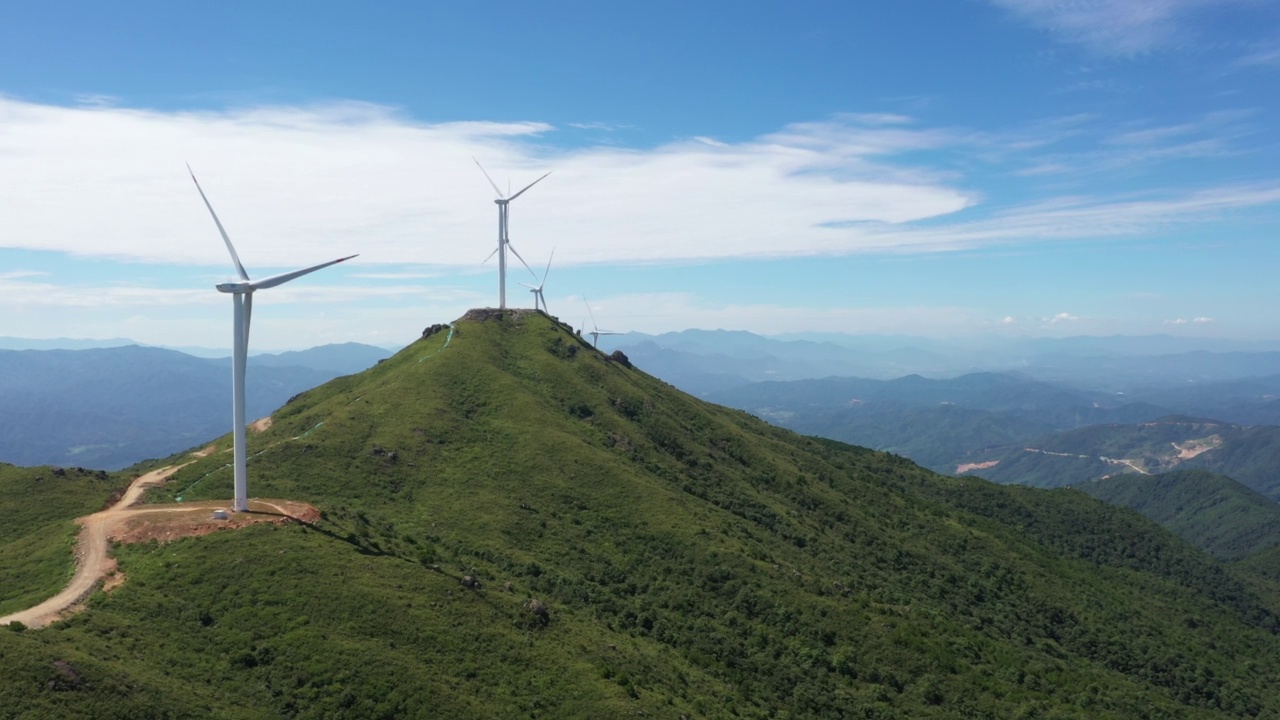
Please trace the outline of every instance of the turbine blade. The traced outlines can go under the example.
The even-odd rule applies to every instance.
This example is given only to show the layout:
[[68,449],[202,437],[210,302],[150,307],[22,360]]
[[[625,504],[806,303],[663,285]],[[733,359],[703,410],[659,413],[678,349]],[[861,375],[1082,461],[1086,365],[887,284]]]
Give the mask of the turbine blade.
[[551,174],[551,172],[548,172],[518,192],[508,198],[509,201],[515,199],[532,187]]
[[550,256],[539,287],[541,287],[545,284],[545,280],[549,272],[554,255],[554,247]]
[[486,263],[498,252],[498,248],[494,248],[496,249],[490,253],[482,262],[482,265]]
[[598,330],[598,327],[595,322],[593,313],[590,308],[589,301],[584,297],[584,304],[586,304],[594,329]]
[[505,197],[502,192],[475,157],[472,159],[479,168],[495,191],[499,199],[504,199]]
[[524,287],[528,288],[533,292],[538,292],[539,288],[525,283],[517,283]]
[[249,277],[239,258],[229,237],[210,203],[204,193],[188,163],[188,169],[200,195],[210,213],[221,236],[224,241],[239,275],[242,280],[248,281]]
[[507,246],[511,251],[521,262],[536,280],[537,277],[536,274],[519,254],[508,239]]
[[277,286],[302,276],[313,272],[345,261],[358,256],[352,255],[323,263],[304,269],[269,277],[265,279],[251,283],[250,287],[255,290],[260,289],[265,289]]

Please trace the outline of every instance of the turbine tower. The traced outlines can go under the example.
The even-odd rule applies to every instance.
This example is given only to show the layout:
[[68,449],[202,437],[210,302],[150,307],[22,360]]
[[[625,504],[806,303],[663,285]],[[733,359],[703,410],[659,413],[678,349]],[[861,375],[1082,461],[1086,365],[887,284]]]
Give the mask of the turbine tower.
[[537,276],[510,243],[509,232],[509,203],[552,173],[548,172],[513,195],[505,196],[477,160],[473,159],[497,194],[495,201],[499,208],[498,241],[497,248],[486,258],[485,262],[495,254],[498,254],[499,272],[499,309],[505,309],[506,249],[510,249],[536,279]]
[[554,254],[554,247],[553,249],[543,276],[540,282],[536,287],[525,283],[519,283],[523,286],[529,288],[534,295],[535,299],[535,310],[539,309],[539,302],[543,312],[549,316],[549,312],[546,305],[543,289],[545,285],[545,281],[549,271]]
[[593,349],[597,346],[599,336],[606,335],[617,335],[622,334],[617,332],[605,330],[600,330],[596,324],[593,313],[587,300],[584,295],[584,302],[587,306],[593,327],[593,331],[586,333],[592,336],[593,340]]
[[253,291],[274,287],[315,271],[351,259],[357,255],[344,257],[307,268],[254,281],[250,279],[220,221],[188,165],[189,172],[225,243],[240,279],[239,281],[217,284],[216,289],[220,292],[231,294],[234,308],[232,382],[234,465],[234,511],[241,512],[247,511],[247,472],[245,394],[245,377]]

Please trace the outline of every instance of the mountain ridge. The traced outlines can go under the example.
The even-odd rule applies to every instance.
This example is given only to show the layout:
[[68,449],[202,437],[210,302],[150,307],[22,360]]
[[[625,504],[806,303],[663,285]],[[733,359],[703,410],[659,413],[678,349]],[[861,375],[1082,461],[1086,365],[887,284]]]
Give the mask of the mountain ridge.
[[[704,403],[595,350],[571,329],[534,312],[482,311],[366,370],[307,391],[275,412],[270,427],[250,437],[250,493],[310,502],[324,513],[315,525],[246,530],[118,551],[128,584],[92,599],[86,612],[38,633],[0,633],[0,655],[11,680],[0,688],[0,706],[72,717],[111,707],[116,714],[288,715],[536,717],[735,716],[1007,717],[1028,712],[1121,717],[1150,713],[1196,717],[1260,716],[1280,694],[1280,645],[1274,587],[1252,586],[1147,519],[1070,490],[1044,491],[934,475],[894,455],[796,435],[730,409]],[[226,498],[231,484],[216,452],[182,469],[148,500]],[[53,662],[71,663],[87,683],[79,693],[48,692]],[[1248,673],[1235,660],[1247,653],[1256,666]]]

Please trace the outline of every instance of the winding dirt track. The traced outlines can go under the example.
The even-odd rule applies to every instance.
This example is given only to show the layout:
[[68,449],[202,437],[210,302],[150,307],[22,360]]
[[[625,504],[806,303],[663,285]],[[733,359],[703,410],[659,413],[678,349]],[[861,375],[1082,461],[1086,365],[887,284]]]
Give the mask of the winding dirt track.
[[[131,508],[148,488],[163,484],[172,473],[190,463],[156,469],[135,479],[120,500],[108,509],[76,519],[81,528],[76,548],[76,570],[70,583],[58,594],[34,607],[0,618],[0,627],[16,620],[31,628],[42,628],[63,617],[91,594],[101,580],[116,572],[116,561],[109,556],[110,540],[119,531],[125,530],[126,521],[151,515],[157,518],[171,518],[192,513],[210,513],[219,503],[170,504]],[[264,517],[252,510],[245,515],[260,515],[249,521],[294,518],[315,509],[308,506],[282,501],[298,507],[286,508],[272,502],[254,501],[256,505],[270,507],[280,514]],[[207,455],[212,448],[192,454],[197,457]],[[231,522],[227,527],[243,525]],[[201,534],[197,531],[178,534]]]
[[115,561],[108,556],[108,534],[118,523],[136,512],[128,510],[141,496],[147,488],[162,484],[171,473],[183,466],[167,466],[136,478],[117,503],[108,509],[78,519],[81,529],[76,549],[77,567],[71,582],[58,594],[35,607],[0,618],[0,626],[17,620],[31,628],[42,628],[58,619],[63,613],[87,597],[95,588],[99,580],[115,570]]

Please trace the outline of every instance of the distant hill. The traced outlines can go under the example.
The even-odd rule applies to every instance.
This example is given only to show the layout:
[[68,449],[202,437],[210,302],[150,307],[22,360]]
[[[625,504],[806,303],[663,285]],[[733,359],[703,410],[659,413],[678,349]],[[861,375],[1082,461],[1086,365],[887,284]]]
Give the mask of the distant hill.
[[1211,420],[1171,416],[1143,423],[1096,425],[1044,436],[1019,446],[974,452],[964,462],[976,466],[967,471],[998,482],[1026,484],[1039,487],[1053,487],[1083,483],[1125,473],[1156,474],[1176,469],[1202,468],[1227,476],[1272,499],[1280,499],[1280,427],[1268,426],[1247,427]]
[[332,374],[336,376],[360,372],[391,356],[393,353],[382,348],[353,342],[337,344],[328,344],[300,351],[289,351],[276,354],[266,353],[249,356],[250,367],[267,367],[278,368],[297,367],[306,368]]
[[936,470],[954,473],[959,465],[992,460],[988,453],[1039,438],[1057,431],[1095,423],[1145,421],[1170,414],[1167,408],[1127,401],[1110,394],[1085,392],[1013,374],[975,373],[948,379],[929,379],[915,375],[887,381],[857,378],[828,378],[787,382],[754,383],[711,393],[708,399],[745,410],[771,422],[801,432],[900,453]]
[[[1280,705],[1280,589],[1262,579],[1241,576],[1140,515],[1070,490],[1046,491],[936,475],[896,456],[795,434],[679,392],[618,358],[608,359],[567,328],[531,311],[472,311],[450,331],[421,340],[367,371],[328,382],[279,409],[272,427],[250,436],[250,495],[311,501],[324,515],[314,526],[258,527],[172,542],[116,548],[126,584],[94,596],[87,610],[48,630],[0,633],[0,709],[22,717],[642,717],[753,718],[1258,717]],[[173,482],[149,500],[226,498],[231,488],[222,452],[177,470]],[[106,487],[82,490],[98,502]]]
[[1280,547],[1280,504],[1227,477],[1200,469],[1175,471],[1157,475],[1125,474],[1076,486],[1081,490],[1106,502],[1131,508],[1166,527],[1189,542],[1220,558],[1233,561]]
[[[225,431],[230,421],[230,361],[205,359],[156,348],[127,346],[86,350],[0,351],[0,460],[21,465],[57,465],[117,469],[147,458],[164,456]],[[387,353],[373,347],[328,346],[285,356],[252,356],[247,377],[248,417],[266,416],[293,396],[330,379],[368,367]]]

